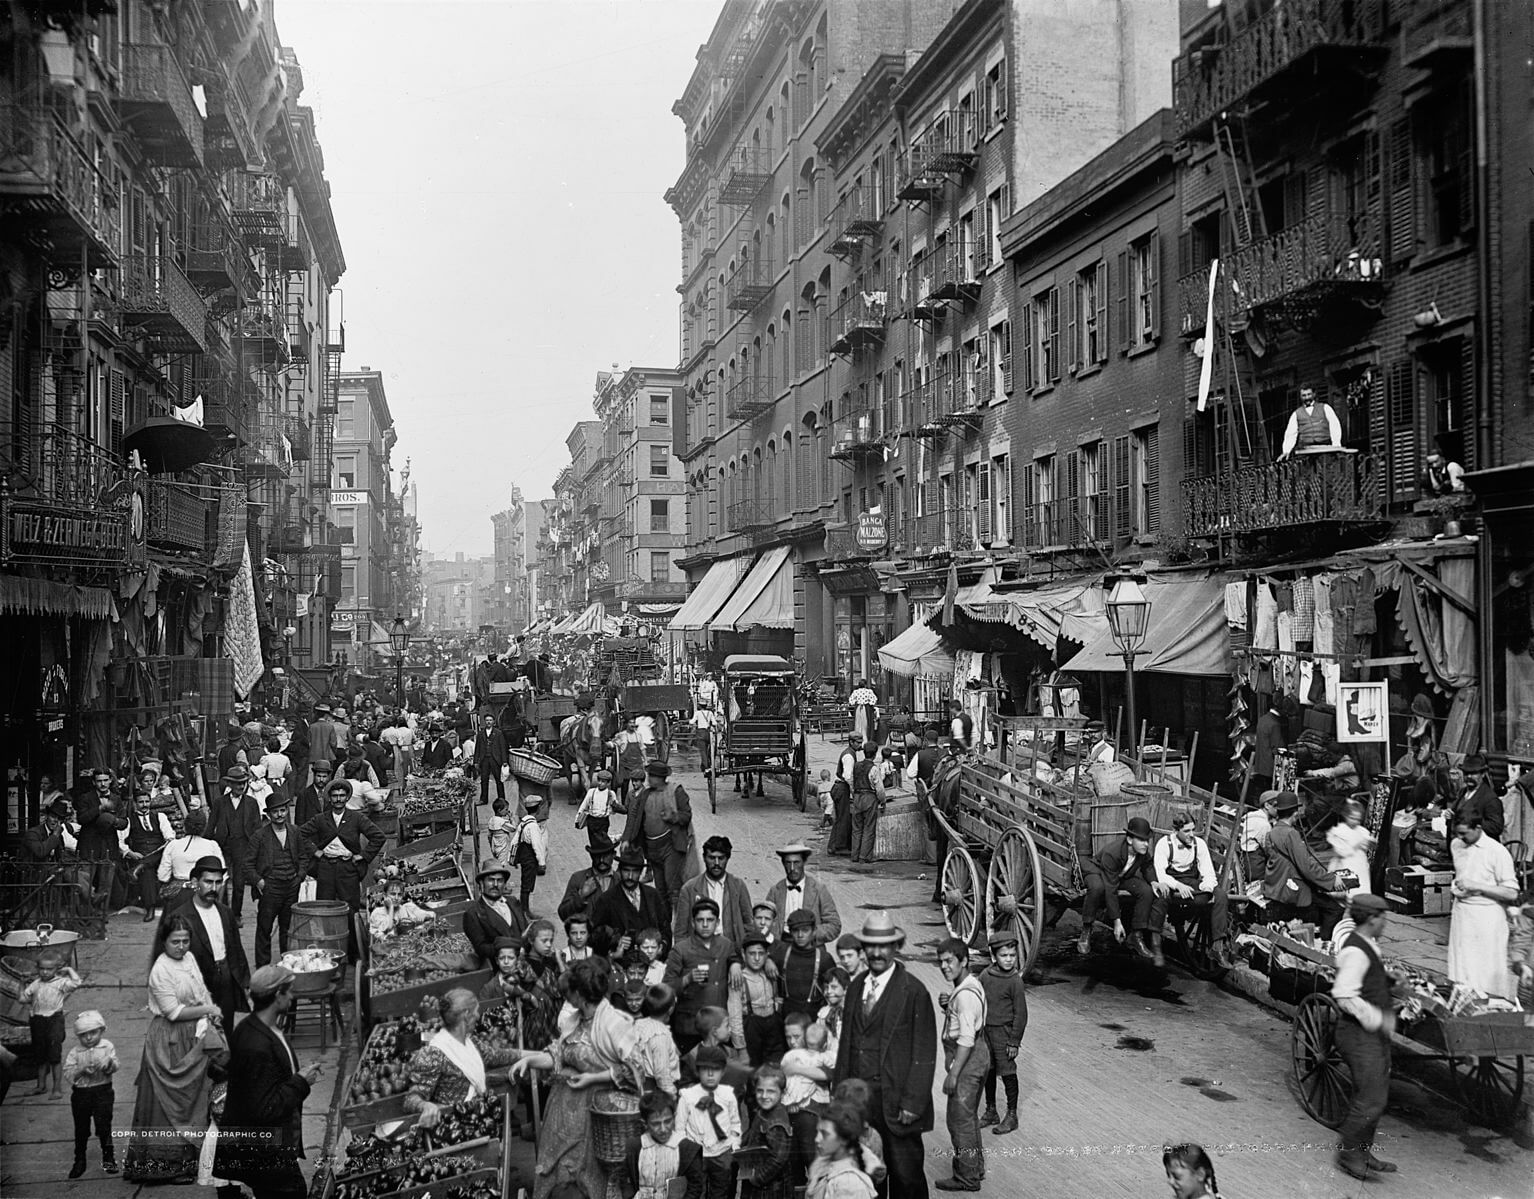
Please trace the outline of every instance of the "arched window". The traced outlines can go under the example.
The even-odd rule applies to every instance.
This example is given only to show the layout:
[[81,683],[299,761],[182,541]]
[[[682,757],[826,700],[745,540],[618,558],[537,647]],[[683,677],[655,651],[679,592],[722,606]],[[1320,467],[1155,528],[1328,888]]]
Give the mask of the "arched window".
[[799,448],[796,496],[796,507],[802,510],[814,507],[814,484],[815,474],[813,457],[816,446],[816,415],[812,412],[804,415],[801,422],[801,431],[798,444]]
[[765,470],[762,477],[761,487],[763,494],[763,499],[771,512],[776,506],[777,464],[778,453],[776,440],[769,440],[766,451]]
[[785,429],[782,439],[782,446],[779,457],[780,483],[779,489],[780,509],[786,510],[793,506],[792,476],[793,434]]
[[786,309],[781,314],[781,353],[780,357],[782,374],[781,385],[787,386],[793,377],[792,359],[791,314],[790,310]]

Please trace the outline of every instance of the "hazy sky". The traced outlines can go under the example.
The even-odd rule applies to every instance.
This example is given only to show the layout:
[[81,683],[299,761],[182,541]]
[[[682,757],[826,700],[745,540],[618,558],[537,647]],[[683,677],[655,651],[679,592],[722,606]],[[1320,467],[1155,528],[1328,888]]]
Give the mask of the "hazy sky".
[[409,457],[419,490],[425,548],[434,552],[490,553],[490,514],[504,506],[514,484],[530,499],[543,498],[568,454],[564,440],[575,421],[589,418],[595,373],[612,365],[672,365],[678,357],[679,230],[662,196],[684,165],[683,126],[672,113],[723,0],[276,0],[277,27],[304,67],[302,103],[313,106],[347,270],[341,282],[348,344],[343,369],[382,369],[399,439],[393,452],[396,468]]

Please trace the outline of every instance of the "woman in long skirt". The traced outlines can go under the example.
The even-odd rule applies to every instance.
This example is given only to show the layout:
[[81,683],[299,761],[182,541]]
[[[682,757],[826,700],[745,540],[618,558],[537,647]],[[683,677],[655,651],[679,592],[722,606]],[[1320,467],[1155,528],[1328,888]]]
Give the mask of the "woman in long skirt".
[[209,1123],[209,1058],[203,1047],[203,1033],[220,1015],[190,951],[192,937],[187,915],[171,914],[158,929],[148,984],[150,1019],[137,1081],[135,1109],[123,1174],[127,1182],[194,1182],[200,1153]]

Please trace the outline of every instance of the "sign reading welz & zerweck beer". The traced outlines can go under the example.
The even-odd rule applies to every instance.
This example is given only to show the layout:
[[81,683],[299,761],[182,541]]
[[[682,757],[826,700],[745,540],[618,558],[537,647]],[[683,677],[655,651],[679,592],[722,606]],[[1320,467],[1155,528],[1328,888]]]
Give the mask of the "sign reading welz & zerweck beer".
[[3,522],[0,526],[0,560],[43,563],[88,562],[117,563],[126,562],[130,553],[129,513],[118,511],[84,511],[63,509],[50,505],[11,502],[4,506]]

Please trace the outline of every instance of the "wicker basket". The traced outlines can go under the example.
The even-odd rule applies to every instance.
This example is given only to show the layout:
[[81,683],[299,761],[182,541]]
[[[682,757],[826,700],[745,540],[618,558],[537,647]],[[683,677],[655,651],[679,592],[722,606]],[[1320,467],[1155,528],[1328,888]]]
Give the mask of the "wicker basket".
[[628,1142],[642,1131],[638,1098],[623,1092],[606,1092],[594,1097],[591,1108],[591,1125],[594,1153],[598,1160],[610,1165],[624,1163]]
[[510,751],[510,767],[512,774],[519,778],[535,784],[544,785],[550,783],[560,774],[561,763],[555,758],[523,748],[517,748]]

